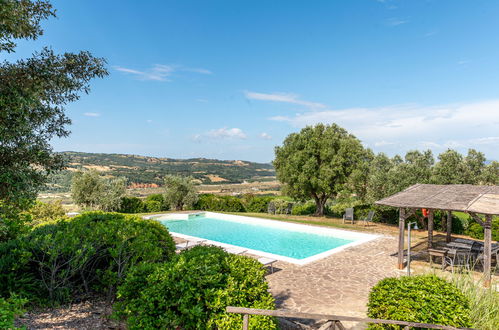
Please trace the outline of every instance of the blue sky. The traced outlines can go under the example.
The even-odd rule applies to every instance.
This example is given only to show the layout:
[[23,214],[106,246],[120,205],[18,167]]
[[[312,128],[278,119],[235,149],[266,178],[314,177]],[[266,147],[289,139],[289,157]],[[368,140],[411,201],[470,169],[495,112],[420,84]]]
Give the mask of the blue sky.
[[484,151],[489,159],[499,159],[499,1],[465,0],[363,1],[229,1],[107,1],[73,0],[54,2],[59,17],[44,23],[45,35],[36,41],[20,42],[16,55],[3,56],[10,60],[26,56],[45,45],[51,45],[56,52],[86,50],[107,59],[110,75],[105,79],[92,82],[92,92],[68,107],[68,115],[73,119],[72,135],[66,139],[53,141],[56,150],[126,153],[177,158],[203,157],[225,159],[240,159],[267,162],[273,160],[273,147],[280,144],[286,135],[310,124],[335,122],[349,130],[373,150],[391,155],[413,149],[432,149],[436,154],[450,147],[464,152],[471,147]]

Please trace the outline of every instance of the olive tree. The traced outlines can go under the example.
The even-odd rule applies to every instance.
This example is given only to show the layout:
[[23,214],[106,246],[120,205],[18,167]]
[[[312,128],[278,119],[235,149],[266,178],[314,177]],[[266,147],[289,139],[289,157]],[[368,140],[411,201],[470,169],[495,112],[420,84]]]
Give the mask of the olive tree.
[[185,177],[173,175],[167,175],[164,179],[164,184],[165,190],[164,197],[165,203],[169,204],[171,209],[174,209],[178,211],[183,210],[184,206],[192,206],[198,199],[198,195],[195,187],[194,182],[192,177]]
[[108,178],[100,176],[98,172],[94,170],[75,173],[72,180],[71,191],[72,198],[75,203],[87,209],[97,209],[105,211],[116,211],[120,208],[122,198],[125,194],[126,186],[126,180],[123,178]]
[[[65,163],[61,156],[53,152],[50,142],[54,137],[62,138],[68,136],[70,132],[67,127],[71,122],[65,113],[65,105],[79,99],[81,93],[88,93],[90,79],[107,75],[104,59],[95,57],[88,52],[56,54],[49,48],[45,48],[28,58],[10,62],[6,61],[0,62],[0,183],[0,204],[25,210],[35,198],[39,189],[45,184],[48,175],[63,168]],[[49,1],[43,0],[0,0],[0,54],[5,51],[9,53],[15,52],[15,39],[37,39],[43,32],[40,22],[56,14]]]
[[319,124],[315,126],[307,126],[298,133],[293,133],[287,136],[282,145],[275,148],[275,158],[273,162],[278,180],[284,184],[286,193],[294,198],[302,200],[312,198],[316,204],[316,211],[315,215],[320,216],[324,215],[325,205],[328,199],[336,197],[345,187],[349,180],[350,175],[365,161],[366,152],[361,143],[358,139],[336,124],[329,125]]

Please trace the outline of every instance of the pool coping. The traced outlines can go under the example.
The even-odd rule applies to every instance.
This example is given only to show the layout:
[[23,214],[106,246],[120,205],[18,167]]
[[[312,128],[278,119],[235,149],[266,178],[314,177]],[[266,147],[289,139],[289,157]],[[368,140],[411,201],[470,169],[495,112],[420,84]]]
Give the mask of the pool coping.
[[312,226],[252,217],[211,212],[184,213],[177,213],[157,214],[143,217],[146,219],[153,219],[159,217],[166,217],[174,219],[184,218],[186,221],[191,215],[198,216],[202,214],[208,216],[214,216],[222,220],[234,221],[244,223],[258,224],[263,226],[291,230],[348,239],[355,239],[355,241],[346,244],[302,259],[298,259],[244,247],[187,235],[170,231],[171,235],[180,238],[188,240],[204,240],[204,243],[225,248],[237,248],[246,250],[245,253],[253,254],[259,256],[270,258],[298,265],[305,265],[332,255],[348,248],[360,245],[381,237],[382,235],[362,233],[348,230],[325,227],[317,226]]

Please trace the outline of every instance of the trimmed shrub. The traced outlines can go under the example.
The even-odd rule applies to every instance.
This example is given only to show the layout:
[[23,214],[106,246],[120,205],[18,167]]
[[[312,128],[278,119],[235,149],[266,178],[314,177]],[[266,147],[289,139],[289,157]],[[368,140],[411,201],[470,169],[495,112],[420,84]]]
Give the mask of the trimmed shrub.
[[7,299],[0,298],[0,329],[21,329],[14,326],[15,317],[23,314],[24,310],[23,308],[27,301],[26,299],[22,299],[14,295]]
[[151,200],[147,200],[143,202],[144,207],[146,212],[158,212],[162,211],[161,203],[159,201]]
[[[480,239],[484,239],[484,228],[479,224],[475,222],[474,222],[469,225],[469,226],[465,233],[469,236],[473,238]],[[492,222],[492,240],[497,241],[499,241],[499,220],[498,218],[494,218]]]
[[246,212],[261,213],[267,213],[269,203],[276,197],[268,196],[253,196],[244,200],[244,207],[246,211]]
[[[9,246],[2,247],[20,259],[15,269],[18,274],[22,272],[26,284],[12,283],[12,279],[8,278],[11,287],[4,287],[1,291],[29,292],[29,296],[46,297],[52,302],[66,302],[76,295],[95,292],[106,293],[109,299],[113,298],[117,285],[121,284],[128,270],[134,265],[141,262],[157,262],[167,260],[175,254],[175,248],[173,240],[164,226],[152,220],[146,220],[136,216],[129,216],[117,213],[89,212],[73,218],[50,222],[37,226],[28,234],[20,238]],[[9,265],[8,257],[1,257],[0,268]]]
[[300,204],[296,204],[293,206],[291,214],[294,215],[309,215],[314,214],[316,210],[316,206],[314,202],[306,202],[308,203]]
[[[247,257],[236,255],[231,255],[216,247],[198,246],[178,254],[171,262],[160,264],[143,264],[134,268],[127,277],[123,285],[119,286],[118,295],[119,302],[115,304],[115,315],[125,318],[130,329],[173,329],[177,328],[190,329],[239,329],[242,325],[242,315],[225,313],[225,307],[231,305],[245,307],[275,309],[274,301],[264,277],[265,272],[257,261]],[[277,329],[275,320],[269,317],[253,316],[250,320],[250,328],[255,329]]]
[[168,204],[166,202],[163,194],[151,194],[146,197],[145,202],[150,201],[156,201],[160,203],[161,207],[160,211],[166,211],[170,209]]
[[210,211],[236,212],[245,212],[244,204],[243,206],[240,198],[233,196],[219,196],[212,194],[200,194],[198,200],[194,206],[194,209]]
[[124,213],[141,213],[145,211],[146,211],[143,201],[140,198],[136,197],[122,197],[121,202],[121,206],[119,210],[119,212]]
[[[385,278],[373,287],[369,295],[368,310],[368,317],[372,318],[404,321],[445,325],[457,327],[471,327],[470,310],[470,302],[456,286],[434,275],[421,275],[409,277],[405,276],[398,278]],[[369,329],[401,329],[404,327],[393,325],[382,325],[370,324]]]

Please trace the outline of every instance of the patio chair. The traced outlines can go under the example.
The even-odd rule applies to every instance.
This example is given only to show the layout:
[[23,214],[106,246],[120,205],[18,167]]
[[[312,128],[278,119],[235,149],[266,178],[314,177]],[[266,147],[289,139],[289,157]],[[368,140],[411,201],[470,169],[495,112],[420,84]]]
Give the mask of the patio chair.
[[273,265],[277,260],[269,258],[263,257],[262,257],[258,259],[258,263],[259,261],[262,265],[264,267],[270,266],[271,271],[271,275],[272,274],[274,270]]
[[469,264],[472,258],[471,257],[470,250],[466,249],[454,249],[452,248],[447,250],[447,253],[444,259],[445,266],[444,267],[448,265],[451,266],[453,272],[455,267],[469,267]]
[[345,221],[351,221],[352,224],[354,224],[354,209],[352,208],[348,208],[345,210],[345,214],[343,216],[343,223],[345,223]]
[[364,225],[367,226],[370,224],[368,223],[373,223],[373,218],[375,213],[372,209],[363,220],[364,221]]

